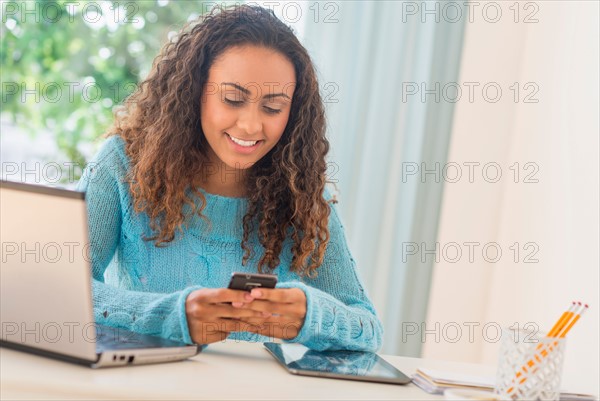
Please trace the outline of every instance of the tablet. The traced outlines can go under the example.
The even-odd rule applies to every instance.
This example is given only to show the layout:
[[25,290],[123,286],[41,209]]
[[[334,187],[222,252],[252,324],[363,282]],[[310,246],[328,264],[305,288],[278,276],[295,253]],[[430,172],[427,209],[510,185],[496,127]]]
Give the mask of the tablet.
[[292,374],[329,378],[399,384],[410,384],[411,379],[374,353],[353,351],[327,351],[317,352],[298,344],[263,343],[265,347],[278,362]]

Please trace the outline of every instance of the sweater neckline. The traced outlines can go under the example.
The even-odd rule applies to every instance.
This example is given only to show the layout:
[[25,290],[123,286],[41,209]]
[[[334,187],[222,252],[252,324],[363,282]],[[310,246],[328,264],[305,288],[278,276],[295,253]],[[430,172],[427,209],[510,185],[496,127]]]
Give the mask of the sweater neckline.
[[203,188],[197,187],[200,192],[205,196],[206,203],[201,215],[208,217],[208,221],[199,216],[195,216],[192,224],[188,227],[199,236],[219,240],[239,242],[243,237],[243,220],[248,208],[248,198],[229,197],[206,192]]
[[196,187],[207,199],[211,198],[211,200],[218,201],[226,202],[243,203],[247,203],[247,197],[232,197],[215,194],[207,192],[204,188],[198,186]]

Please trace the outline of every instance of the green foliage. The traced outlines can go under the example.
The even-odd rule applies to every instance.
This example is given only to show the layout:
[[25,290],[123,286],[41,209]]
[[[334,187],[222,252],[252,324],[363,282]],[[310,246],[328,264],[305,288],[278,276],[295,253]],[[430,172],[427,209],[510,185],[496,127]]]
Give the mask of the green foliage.
[[112,108],[123,101],[147,74],[154,58],[172,33],[176,32],[189,20],[208,10],[210,3],[204,5],[202,1],[115,1],[77,2],[60,0],[60,2],[36,1],[2,2],[2,12],[0,56],[0,74],[2,86],[2,115],[33,135],[41,130],[53,133],[59,148],[71,162],[83,167],[90,152],[85,151],[112,123]]

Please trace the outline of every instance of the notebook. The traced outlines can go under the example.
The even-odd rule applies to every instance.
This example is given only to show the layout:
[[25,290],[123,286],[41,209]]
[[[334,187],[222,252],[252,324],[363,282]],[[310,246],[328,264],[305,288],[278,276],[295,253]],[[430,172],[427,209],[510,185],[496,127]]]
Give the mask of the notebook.
[[[495,385],[495,377],[459,373],[426,368],[418,368],[412,379],[413,383],[425,391],[432,394],[443,394],[445,390],[451,389],[493,390]],[[593,395],[562,391],[560,397],[560,401],[598,401],[597,397]]]

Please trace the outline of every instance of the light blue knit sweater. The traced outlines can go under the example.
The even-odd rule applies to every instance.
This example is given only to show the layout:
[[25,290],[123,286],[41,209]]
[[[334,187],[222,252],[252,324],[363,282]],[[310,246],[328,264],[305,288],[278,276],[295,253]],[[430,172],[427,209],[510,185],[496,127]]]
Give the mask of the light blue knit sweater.
[[[125,151],[124,141],[116,135],[107,139],[94,159],[86,168],[77,188],[86,192],[91,246],[94,312],[96,322],[139,332],[192,343],[185,313],[185,299],[190,292],[202,288],[221,288],[227,286],[232,272],[255,272],[263,249],[255,235],[250,237],[250,244],[254,249],[254,255],[244,267],[241,263],[243,252],[240,245],[243,233],[242,219],[247,209],[247,200],[243,198],[231,198],[205,193],[207,204],[203,212],[211,222],[211,226],[198,216],[191,218],[182,234],[177,234],[174,241],[165,246],[156,248],[152,241],[144,241],[142,236],[150,236],[149,217],[144,213],[135,213],[128,185],[125,179],[130,163]],[[298,342],[316,350],[343,349],[377,351],[382,343],[383,328],[355,270],[355,263],[348,248],[343,227],[333,206],[329,221],[330,239],[323,263],[318,269],[318,277],[314,279],[299,276],[289,270],[292,258],[290,237],[284,241],[280,264],[273,273],[278,275],[278,288],[300,288],[306,293],[307,311],[304,324],[297,337],[287,342]],[[229,339],[265,342],[273,339],[247,332],[230,333]]]

